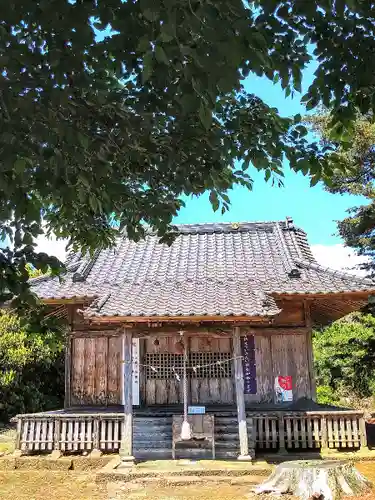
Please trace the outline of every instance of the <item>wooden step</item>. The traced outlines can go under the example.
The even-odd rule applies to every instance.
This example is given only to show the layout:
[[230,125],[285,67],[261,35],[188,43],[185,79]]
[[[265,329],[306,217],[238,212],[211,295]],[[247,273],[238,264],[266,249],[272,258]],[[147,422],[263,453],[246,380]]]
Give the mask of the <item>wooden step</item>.
[[239,441],[235,442],[231,441],[217,441],[215,442],[216,448],[234,449],[239,450]]
[[162,440],[158,441],[134,441],[133,445],[134,449],[144,450],[151,449],[153,450],[159,448],[163,449],[164,448],[172,448],[172,441]]
[[158,430],[149,434],[147,432],[136,430],[138,431],[133,431],[133,436],[139,437],[140,438],[144,438],[145,440],[154,439],[158,439],[158,436],[162,436],[162,439],[166,438],[171,439],[172,437],[172,433],[168,430]]
[[138,424],[138,423],[147,425],[148,424],[152,424],[156,423],[165,425],[169,423],[171,424],[172,422],[172,418],[170,417],[135,417],[134,419],[134,423]]
[[228,441],[228,440],[236,442],[239,441],[239,437],[238,434],[226,433],[222,432],[224,433],[218,433],[220,434],[215,433],[215,441]]
[[238,435],[238,427],[229,425],[228,426],[224,425],[220,425],[220,426],[215,425],[215,434],[220,434],[224,433],[229,434]]

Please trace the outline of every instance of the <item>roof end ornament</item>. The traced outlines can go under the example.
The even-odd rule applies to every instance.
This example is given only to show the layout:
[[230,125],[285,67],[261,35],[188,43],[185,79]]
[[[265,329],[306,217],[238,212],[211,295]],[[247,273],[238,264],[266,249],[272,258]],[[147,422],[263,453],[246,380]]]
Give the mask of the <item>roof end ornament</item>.
[[286,218],[286,228],[289,230],[294,230],[295,228],[294,222],[292,217],[288,216]]

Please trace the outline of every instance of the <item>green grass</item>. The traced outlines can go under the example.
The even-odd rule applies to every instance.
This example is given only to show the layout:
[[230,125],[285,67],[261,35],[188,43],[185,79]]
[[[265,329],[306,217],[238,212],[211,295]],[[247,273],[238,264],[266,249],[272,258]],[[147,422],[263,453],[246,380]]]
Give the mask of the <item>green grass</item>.
[[7,453],[5,454],[12,453],[14,450],[14,441],[8,442],[7,441],[3,442],[0,441],[0,453]]

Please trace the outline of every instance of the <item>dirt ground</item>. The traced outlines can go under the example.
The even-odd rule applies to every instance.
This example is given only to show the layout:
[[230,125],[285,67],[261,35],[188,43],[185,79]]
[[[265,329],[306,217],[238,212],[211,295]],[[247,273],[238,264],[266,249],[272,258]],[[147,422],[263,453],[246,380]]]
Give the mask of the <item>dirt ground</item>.
[[[224,485],[200,486],[194,485],[188,486],[155,488],[155,486],[145,487],[129,492],[124,490],[123,485],[116,483],[110,483],[106,485],[99,485],[95,483],[95,478],[93,473],[46,471],[11,470],[13,471],[0,471],[0,500],[7,500],[139,500],[144,499],[167,500],[242,500],[251,498],[249,486],[234,486]],[[375,462],[363,462],[357,466],[363,474],[375,484]],[[361,500],[375,500],[375,493],[361,498]]]

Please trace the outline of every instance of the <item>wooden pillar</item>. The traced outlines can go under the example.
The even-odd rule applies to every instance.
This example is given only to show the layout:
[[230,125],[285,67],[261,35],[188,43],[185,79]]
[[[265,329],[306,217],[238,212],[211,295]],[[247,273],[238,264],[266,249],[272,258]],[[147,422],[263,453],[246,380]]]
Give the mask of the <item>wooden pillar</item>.
[[[62,455],[61,448],[61,422],[59,418],[55,418],[54,421],[53,445],[53,449],[50,455],[51,460],[52,459],[57,459]],[[63,439],[65,439],[65,436],[63,436]]]
[[65,409],[71,407],[71,374],[72,352],[72,337],[69,332],[66,337],[65,352],[65,383],[64,406]]
[[362,449],[367,447],[368,446],[367,439],[367,432],[365,419],[363,415],[359,418],[360,442],[361,446]]
[[310,382],[310,396],[313,401],[316,401],[316,378],[314,366],[313,346],[312,339],[312,332],[311,309],[311,303],[308,301],[304,301],[305,324],[308,329],[306,336],[307,354],[308,370]]
[[279,453],[283,455],[287,453],[286,447],[285,444],[285,424],[284,415],[282,412],[278,413],[279,434]]
[[251,460],[254,455],[254,450],[251,450],[251,456],[249,453],[249,449],[247,427],[244,394],[244,382],[242,362],[241,356],[242,356],[240,336],[240,328],[235,326],[233,333],[233,347],[234,359],[235,379],[236,395],[238,419],[240,448],[240,454],[237,460]]
[[122,432],[121,443],[119,452],[123,466],[130,466],[134,464],[133,449],[133,418],[132,395],[132,331],[125,329],[123,336],[123,374],[124,416]]
[[321,450],[327,450],[329,445],[328,444],[328,436],[327,423],[327,419],[325,415],[323,415],[321,419]]

